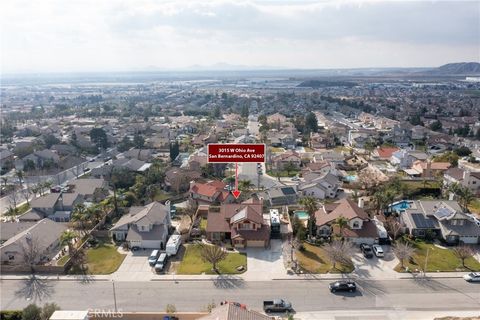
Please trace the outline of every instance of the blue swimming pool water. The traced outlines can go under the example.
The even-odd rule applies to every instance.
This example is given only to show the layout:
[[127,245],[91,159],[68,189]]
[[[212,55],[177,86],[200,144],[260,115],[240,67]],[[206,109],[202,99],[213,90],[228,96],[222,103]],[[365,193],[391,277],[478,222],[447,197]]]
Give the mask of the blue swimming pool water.
[[357,180],[357,176],[355,175],[348,175],[344,177],[345,180],[351,182],[353,182]]
[[309,216],[307,212],[305,211],[295,211],[295,215],[298,219],[303,220],[307,220]]
[[405,201],[400,201],[396,203],[395,203],[390,206],[393,211],[400,212],[410,208],[411,206],[409,202],[404,200]]

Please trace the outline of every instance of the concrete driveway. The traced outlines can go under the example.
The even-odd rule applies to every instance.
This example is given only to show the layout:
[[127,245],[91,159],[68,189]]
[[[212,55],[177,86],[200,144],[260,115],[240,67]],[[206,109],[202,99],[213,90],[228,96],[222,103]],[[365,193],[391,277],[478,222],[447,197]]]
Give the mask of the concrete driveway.
[[264,281],[279,278],[283,278],[287,274],[284,266],[282,252],[282,240],[272,239],[270,249],[258,248],[248,248],[242,251],[247,253],[247,270],[243,275],[244,279],[250,281]]
[[148,250],[130,251],[126,252],[119,248],[122,254],[127,254],[123,262],[117,271],[112,275],[114,280],[131,281],[146,281],[151,279],[153,275],[152,269],[148,263],[148,258],[152,250]]
[[365,258],[359,248],[357,253],[352,258],[355,268],[353,273],[360,277],[364,278],[387,279],[395,279],[398,273],[394,269],[396,265],[398,265],[399,261],[396,257],[392,251],[391,246],[386,245],[382,245],[385,255],[383,258],[378,258],[375,256],[369,259]]

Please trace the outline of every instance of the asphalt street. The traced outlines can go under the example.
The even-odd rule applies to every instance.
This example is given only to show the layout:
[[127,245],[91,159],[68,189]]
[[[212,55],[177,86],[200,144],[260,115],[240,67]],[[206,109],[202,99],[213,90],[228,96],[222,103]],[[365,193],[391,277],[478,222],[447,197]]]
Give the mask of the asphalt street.
[[164,310],[167,304],[174,304],[179,311],[197,311],[205,308],[208,303],[226,300],[244,303],[250,308],[257,310],[262,309],[262,301],[274,298],[283,298],[291,301],[297,312],[304,312],[334,310],[403,310],[426,311],[451,310],[480,310],[480,284],[470,284],[459,278],[444,279],[390,280],[382,281],[366,280],[357,282],[359,289],[356,293],[330,293],[327,286],[330,281],[318,280],[284,280],[257,282],[246,282],[234,277],[226,277],[221,280],[185,281],[159,281],[137,282],[86,281],[2,280],[0,308],[5,310],[22,308],[33,302],[40,304],[47,302],[56,302],[63,310],[82,310],[91,308],[112,310],[114,306],[114,286],[118,310],[127,311],[155,311]]

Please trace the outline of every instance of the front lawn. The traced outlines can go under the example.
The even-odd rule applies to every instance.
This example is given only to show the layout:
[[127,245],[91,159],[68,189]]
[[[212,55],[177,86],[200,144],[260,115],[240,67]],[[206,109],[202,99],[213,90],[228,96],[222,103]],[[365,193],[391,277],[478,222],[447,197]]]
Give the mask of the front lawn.
[[297,176],[300,172],[300,170],[296,170],[288,172],[286,171],[269,170],[268,169],[267,174],[273,177],[293,177]]
[[[182,261],[178,269],[178,274],[215,274],[212,270],[212,264],[203,261],[200,253],[201,247],[200,245],[187,245],[185,253]],[[218,269],[221,274],[238,274],[245,271],[237,271],[236,267],[243,266],[246,270],[247,264],[247,258],[245,254],[241,253],[228,253],[226,259],[218,263]]]
[[[405,266],[411,271],[417,269],[422,271],[425,266],[425,262],[428,249],[427,272],[435,272],[439,271],[444,272],[467,271],[480,271],[480,262],[474,259],[473,257],[465,260],[466,269],[462,267],[461,260],[455,256],[453,249],[443,249],[431,244],[423,242],[411,242],[414,247],[415,247],[416,251],[411,260],[412,261],[405,262]],[[394,269],[398,272],[405,272],[403,271],[400,264]]]
[[470,203],[468,207],[471,212],[476,214],[479,215],[480,215],[480,199],[476,199]]
[[[107,244],[101,244],[94,248],[90,248],[86,250],[86,258],[87,274],[110,274],[116,271],[119,267],[123,261],[126,255],[118,252],[116,246]],[[83,273],[79,268],[74,266],[70,271],[70,273],[77,274]],[[66,257],[62,257],[59,262]]]
[[168,200],[172,196],[171,194],[166,192],[162,190],[159,190],[156,194],[154,200],[157,201],[162,202]]
[[297,250],[295,254],[298,261],[300,267],[304,270],[309,273],[351,273],[354,269],[353,265],[345,265],[337,263],[335,269],[333,269],[333,265],[329,260],[325,252],[321,246],[316,246],[306,243],[303,244],[305,250],[303,251]]

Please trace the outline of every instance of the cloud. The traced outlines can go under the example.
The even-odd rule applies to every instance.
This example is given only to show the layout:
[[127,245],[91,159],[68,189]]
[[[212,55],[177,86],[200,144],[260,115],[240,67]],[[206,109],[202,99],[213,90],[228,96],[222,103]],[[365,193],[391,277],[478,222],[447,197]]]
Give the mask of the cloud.
[[480,3],[476,1],[404,1],[293,1],[241,1],[230,0],[210,1],[106,0],[102,1],[92,0],[5,0],[0,2],[1,46],[1,66],[3,72],[34,71],[52,71],[119,70],[138,69],[150,65],[161,67],[181,67],[196,64],[214,64],[220,62],[248,65],[270,65],[309,68],[387,66],[414,66],[435,65],[455,61],[480,60]]

